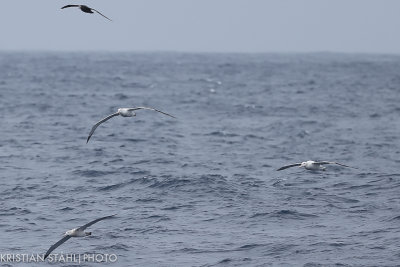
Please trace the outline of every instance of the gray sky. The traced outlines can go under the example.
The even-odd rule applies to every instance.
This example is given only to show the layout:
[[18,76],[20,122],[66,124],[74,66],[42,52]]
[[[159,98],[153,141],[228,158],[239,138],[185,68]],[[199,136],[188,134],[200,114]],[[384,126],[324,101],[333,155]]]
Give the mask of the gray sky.
[[[0,50],[73,50],[150,51],[228,52],[300,52],[321,51],[344,52],[400,53],[400,1],[396,0],[210,0],[89,0],[82,1],[66,0],[2,0],[0,12]],[[99,15],[86,14],[76,9],[59,9],[65,4],[85,4],[98,10],[114,21],[110,22]]]

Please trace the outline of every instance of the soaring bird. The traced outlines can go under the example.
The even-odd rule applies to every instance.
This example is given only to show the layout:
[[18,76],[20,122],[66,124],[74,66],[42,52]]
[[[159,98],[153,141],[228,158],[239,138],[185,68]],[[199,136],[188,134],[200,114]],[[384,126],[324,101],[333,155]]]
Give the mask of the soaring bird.
[[85,5],[67,5],[61,8],[62,9],[72,7],[76,7],[80,8],[80,10],[86,13],[94,13],[93,11],[97,12],[99,14],[109,20],[111,21],[113,21],[95,9],[89,7]]
[[72,237],[81,237],[90,236],[92,232],[84,232],[85,229],[98,222],[102,220],[110,218],[116,215],[114,214],[115,215],[106,216],[92,221],[80,227],[69,230],[65,233],[63,238],[49,248],[44,257],[45,260],[48,257],[52,251]]
[[335,162],[323,161],[318,162],[309,160],[305,162],[292,164],[284,166],[276,170],[278,171],[297,166],[301,167],[299,168],[303,167],[308,170],[325,170],[326,168],[321,165],[331,164],[334,164],[339,165],[345,167],[357,169],[340,163]]
[[169,114],[153,108],[147,107],[135,107],[131,108],[119,108],[116,113],[110,115],[101,120],[94,125],[91,130],[87,139],[87,144],[97,127],[104,122],[112,118],[113,117],[120,115],[123,117],[132,117],[136,116],[135,110],[145,109],[148,110],[152,110],[163,114],[169,116],[173,118],[175,118],[175,117]]

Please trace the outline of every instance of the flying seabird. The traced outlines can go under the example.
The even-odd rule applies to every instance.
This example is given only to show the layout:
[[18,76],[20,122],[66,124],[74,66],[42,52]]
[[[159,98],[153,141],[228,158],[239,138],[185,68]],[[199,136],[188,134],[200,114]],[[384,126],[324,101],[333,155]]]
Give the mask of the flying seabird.
[[90,236],[92,232],[84,232],[85,229],[98,222],[102,220],[110,218],[116,215],[116,214],[104,217],[92,221],[78,228],[75,228],[66,232],[63,238],[49,248],[44,257],[45,260],[48,257],[52,251],[72,237],[81,237]]
[[80,10],[86,13],[94,13],[93,11],[97,12],[99,14],[109,20],[111,21],[113,21],[95,9],[89,7],[85,5],[67,5],[61,8],[62,9],[72,7],[76,7],[80,8]]
[[278,171],[297,166],[301,167],[299,168],[303,167],[308,170],[325,170],[326,168],[321,165],[330,164],[334,164],[339,165],[345,167],[357,169],[340,163],[335,162],[323,161],[318,162],[309,160],[309,161],[298,163],[293,164],[284,166],[276,170]]
[[87,144],[97,127],[104,122],[112,118],[113,117],[120,115],[123,117],[132,117],[136,116],[135,110],[145,109],[150,110],[156,111],[165,115],[169,116],[173,118],[177,118],[169,114],[153,108],[147,107],[135,107],[133,108],[119,108],[117,112],[106,117],[95,124],[92,128],[87,139]]

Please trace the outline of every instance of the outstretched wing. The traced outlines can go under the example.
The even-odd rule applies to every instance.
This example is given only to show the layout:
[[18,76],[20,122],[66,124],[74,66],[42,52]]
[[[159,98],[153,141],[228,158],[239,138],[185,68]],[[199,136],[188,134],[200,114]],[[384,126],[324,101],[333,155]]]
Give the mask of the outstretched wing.
[[90,226],[102,220],[110,218],[116,215],[115,213],[114,215],[106,216],[92,221],[78,228],[78,230],[84,231],[82,230],[84,230]]
[[147,107],[136,107],[134,108],[130,108],[127,110],[136,110],[143,109],[152,110],[163,114],[171,117],[176,119],[177,118],[169,114],[159,110],[153,108]]
[[289,168],[297,166],[300,166],[301,164],[302,163],[298,163],[294,164],[288,165],[282,167],[276,170],[279,171]]
[[322,162],[315,162],[315,164],[323,165],[326,164],[334,164],[339,165],[345,167],[357,169],[358,168],[353,167],[343,164],[336,162],[320,161]]
[[93,10],[102,16],[111,21],[112,21],[112,20],[101,13],[95,9],[91,8],[91,10]]
[[67,235],[65,236],[60,240],[49,248],[44,257],[45,260],[48,256],[49,256],[51,252],[57,248],[59,246],[68,240],[71,236]]
[[67,5],[61,8],[62,9],[72,7],[79,7],[79,5]]
[[117,113],[112,114],[106,117],[95,124],[92,128],[87,139],[87,144],[89,140],[98,126],[104,122],[115,116],[118,116],[119,115],[118,111]]

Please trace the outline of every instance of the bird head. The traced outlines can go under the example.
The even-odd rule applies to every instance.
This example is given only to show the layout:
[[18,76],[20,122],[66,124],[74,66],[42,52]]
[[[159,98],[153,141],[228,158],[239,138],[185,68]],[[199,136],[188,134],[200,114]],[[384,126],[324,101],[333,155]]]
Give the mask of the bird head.
[[76,231],[76,228],[69,230],[65,232],[64,236],[67,236],[73,234],[74,231]]
[[300,168],[305,167],[307,163],[308,162],[302,162],[300,166],[298,167]]

